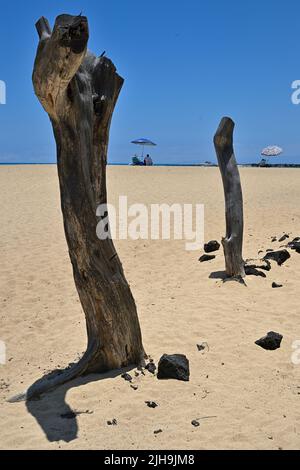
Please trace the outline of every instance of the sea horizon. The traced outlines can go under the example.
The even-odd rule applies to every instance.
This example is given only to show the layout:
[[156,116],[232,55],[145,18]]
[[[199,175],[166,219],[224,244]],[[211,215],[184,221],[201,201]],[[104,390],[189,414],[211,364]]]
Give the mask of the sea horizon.
[[[272,164],[267,164],[266,166],[262,166],[258,163],[252,162],[254,163],[237,163],[239,167],[258,167],[265,168],[263,167],[272,168],[300,168],[300,164],[293,163],[289,163],[283,164],[284,163]],[[204,163],[156,163],[152,166],[159,167],[218,167],[217,163],[206,164]],[[57,165],[57,162],[0,162],[0,166],[38,166]],[[108,163],[107,166],[136,166],[129,163]]]

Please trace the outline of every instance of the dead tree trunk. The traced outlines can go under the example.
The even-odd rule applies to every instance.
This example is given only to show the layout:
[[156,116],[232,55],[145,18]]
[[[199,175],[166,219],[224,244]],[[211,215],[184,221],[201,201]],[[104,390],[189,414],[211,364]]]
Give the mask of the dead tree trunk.
[[36,25],[40,39],[34,66],[33,81],[35,92],[52,123],[57,146],[58,171],[61,195],[61,202],[66,238],[73,267],[75,283],[86,318],[88,342],[87,351],[79,363],[60,374],[52,374],[46,379],[38,381],[28,391],[27,398],[32,398],[80,375],[111,370],[142,363],[144,356],[141,333],[134,299],[123,272],[122,266],[111,239],[101,240],[97,237],[96,230],[99,220],[96,216],[97,206],[107,203],[106,174],[107,152],[111,119],[123,82],[112,62],[107,57],[97,57],[86,50],[89,36],[87,18],[82,16],[61,15],[56,20],[53,33],[46,18],[41,18]]
[[222,240],[224,251],[227,276],[231,278],[241,278],[245,277],[244,263],[242,255],[243,233],[243,197],[239,172],[235,157],[233,146],[233,134],[235,123],[229,118],[226,117],[222,119],[214,138],[214,143],[217,155],[220,170],[223,182],[225,197],[226,223],[226,237]]

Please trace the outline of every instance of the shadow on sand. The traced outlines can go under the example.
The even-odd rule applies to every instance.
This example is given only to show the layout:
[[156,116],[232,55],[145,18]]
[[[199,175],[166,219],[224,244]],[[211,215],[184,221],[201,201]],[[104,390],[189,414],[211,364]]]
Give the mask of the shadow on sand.
[[218,271],[216,272],[212,272],[209,277],[209,279],[217,279],[225,281],[227,278],[227,276],[226,271]]
[[[124,369],[113,371],[103,374],[94,374],[75,379],[65,384],[60,386],[56,389],[43,395],[39,399],[26,400],[26,406],[28,411],[36,420],[47,437],[48,441],[53,442],[63,441],[68,443],[78,438],[78,426],[76,416],[82,414],[89,413],[88,404],[85,410],[72,410],[65,400],[67,392],[71,389],[85,385],[94,382],[117,377],[133,369],[133,367],[128,367]],[[44,377],[35,383],[48,379]],[[32,387],[36,385],[34,383]]]

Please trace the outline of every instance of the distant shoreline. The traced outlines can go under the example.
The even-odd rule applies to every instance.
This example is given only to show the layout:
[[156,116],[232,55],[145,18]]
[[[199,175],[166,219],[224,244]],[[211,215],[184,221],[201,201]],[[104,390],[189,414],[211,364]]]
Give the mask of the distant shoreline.
[[[262,166],[257,163],[244,164],[242,163],[237,165],[240,167],[265,168],[300,168],[300,164],[269,164]],[[155,167],[198,167],[215,168],[219,166],[216,164],[207,165],[194,163],[188,164],[172,163],[174,164],[162,163],[152,165]],[[13,163],[5,162],[0,164],[0,166],[28,166],[33,165],[37,166],[42,165],[42,166],[51,165],[57,165],[57,163],[47,163],[35,162],[31,163],[21,162]],[[132,165],[125,163],[108,163],[108,166],[132,166]],[[143,165],[142,167],[146,168]]]

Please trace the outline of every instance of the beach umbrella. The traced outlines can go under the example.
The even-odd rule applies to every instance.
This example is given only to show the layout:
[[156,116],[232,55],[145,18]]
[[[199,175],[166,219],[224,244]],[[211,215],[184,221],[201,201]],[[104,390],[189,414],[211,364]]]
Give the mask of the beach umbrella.
[[265,158],[261,160],[261,165],[264,166],[267,164],[269,158],[271,157],[275,157],[280,155],[283,153],[283,149],[281,147],[275,146],[268,146],[262,150],[261,155],[267,158]]
[[277,146],[269,146],[262,150],[261,154],[262,156],[271,157],[278,156],[282,154],[283,153],[283,149]]
[[142,156],[143,158],[144,154],[144,147],[147,146],[153,146],[151,147],[158,145],[148,139],[142,138],[139,139],[137,139],[131,142],[132,144],[139,145],[143,147]]

